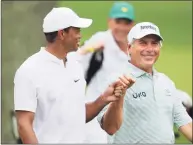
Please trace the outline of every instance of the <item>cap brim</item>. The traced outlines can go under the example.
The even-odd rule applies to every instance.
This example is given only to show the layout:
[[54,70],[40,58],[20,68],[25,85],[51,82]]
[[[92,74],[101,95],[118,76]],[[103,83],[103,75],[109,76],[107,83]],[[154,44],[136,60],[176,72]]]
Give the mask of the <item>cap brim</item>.
[[124,14],[119,14],[111,16],[110,18],[117,19],[122,18],[127,19],[133,21],[133,18],[127,14],[123,13]]
[[152,33],[146,32],[148,33],[144,33],[141,35],[134,38],[136,39],[140,39],[148,35],[155,35],[159,37],[162,42],[164,40],[162,36],[157,33],[151,32]]
[[93,20],[91,19],[83,18],[79,18],[78,21],[76,21],[72,26],[71,24],[72,27],[83,28],[87,28],[92,24]]

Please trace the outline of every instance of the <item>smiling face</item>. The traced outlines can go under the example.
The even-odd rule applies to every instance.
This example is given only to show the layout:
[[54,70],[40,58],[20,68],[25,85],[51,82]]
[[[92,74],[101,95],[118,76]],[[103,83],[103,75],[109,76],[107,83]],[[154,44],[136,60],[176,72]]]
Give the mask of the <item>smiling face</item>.
[[161,45],[160,44],[160,37],[152,34],[153,35],[148,35],[140,39],[135,39],[133,43],[129,48],[129,52],[131,59],[131,63],[137,67],[147,72],[149,72],[149,70],[152,70],[153,66],[157,60],[159,56],[160,52]]

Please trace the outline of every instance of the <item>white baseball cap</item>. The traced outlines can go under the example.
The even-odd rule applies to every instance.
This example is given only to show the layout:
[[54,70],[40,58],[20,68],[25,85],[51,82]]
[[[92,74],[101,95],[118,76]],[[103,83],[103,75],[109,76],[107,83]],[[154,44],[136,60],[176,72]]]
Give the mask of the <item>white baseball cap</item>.
[[154,24],[150,22],[143,22],[139,23],[134,26],[133,26],[128,35],[128,41],[130,45],[132,43],[134,39],[140,39],[144,37],[145,36],[152,34],[156,35],[160,37],[161,38],[159,39],[163,41],[163,37],[161,35],[158,27]]
[[82,18],[79,17],[72,9],[65,7],[61,7],[57,8],[53,8],[45,17],[43,21],[43,32],[46,33],[52,32],[65,29],[66,28],[70,27],[85,28],[89,27],[92,23],[92,19]]

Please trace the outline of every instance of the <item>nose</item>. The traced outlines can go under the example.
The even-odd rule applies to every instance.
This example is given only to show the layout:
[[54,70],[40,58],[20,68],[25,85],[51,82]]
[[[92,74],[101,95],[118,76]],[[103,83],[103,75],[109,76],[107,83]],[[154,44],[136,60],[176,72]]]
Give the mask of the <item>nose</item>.
[[123,26],[118,28],[120,29],[119,30],[122,32],[127,33],[128,29],[127,27]]
[[147,51],[153,51],[153,46],[150,42],[147,46]]

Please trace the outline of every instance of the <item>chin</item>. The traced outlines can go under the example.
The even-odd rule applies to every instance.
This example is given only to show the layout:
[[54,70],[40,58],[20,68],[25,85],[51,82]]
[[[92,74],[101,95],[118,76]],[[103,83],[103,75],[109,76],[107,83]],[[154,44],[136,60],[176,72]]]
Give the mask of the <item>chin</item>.
[[72,48],[71,51],[72,52],[77,51],[78,50],[78,46],[76,46]]
[[155,60],[155,58],[143,58],[142,60],[144,64],[154,64]]
[[144,62],[143,65],[145,68],[149,68],[153,67],[154,63],[155,62]]
[[78,47],[77,47],[73,50],[76,51],[80,48]]
[[124,41],[126,37],[119,37],[115,39],[117,40],[116,41],[120,42],[124,42]]

